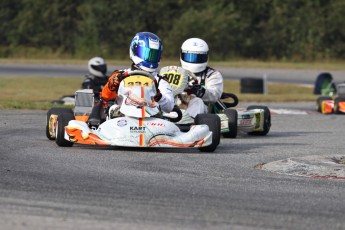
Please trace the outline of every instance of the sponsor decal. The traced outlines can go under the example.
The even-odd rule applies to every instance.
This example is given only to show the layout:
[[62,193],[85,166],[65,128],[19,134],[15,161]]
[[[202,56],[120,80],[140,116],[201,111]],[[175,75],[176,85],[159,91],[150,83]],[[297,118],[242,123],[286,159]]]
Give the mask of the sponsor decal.
[[117,126],[122,127],[123,127],[127,125],[127,120],[118,120],[117,122]]
[[158,127],[165,127],[165,124],[160,122],[147,122],[146,124],[147,126]]
[[133,133],[145,133],[146,129],[146,127],[136,126],[130,126],[130,132]]
[[252,119],[243,119],[239,121],[240,125],[245,125],[243,126],[247,125],[251,125],[252,121]]

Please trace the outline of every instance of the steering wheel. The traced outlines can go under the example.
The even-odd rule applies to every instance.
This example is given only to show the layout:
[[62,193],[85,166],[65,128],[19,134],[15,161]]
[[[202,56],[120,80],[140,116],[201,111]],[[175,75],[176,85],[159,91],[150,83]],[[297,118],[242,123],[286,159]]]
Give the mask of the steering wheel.
[[145,76],[153,80],[154,82],[156,79],[151,73],[144,71],[139,70],[135,70],[133,71],[129,71],[127,72],[128,76],[140,75]]

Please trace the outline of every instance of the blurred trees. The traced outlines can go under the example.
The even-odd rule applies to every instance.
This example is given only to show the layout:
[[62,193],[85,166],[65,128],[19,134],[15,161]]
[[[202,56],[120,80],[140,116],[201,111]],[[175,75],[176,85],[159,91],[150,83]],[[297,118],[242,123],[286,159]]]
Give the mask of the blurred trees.
[[50,56],[87,58],[94,55],[101,55],[107,58],[128,58],[128,50],[130,42],[135,33],[141,31],[149,31],[157,34],[163,40],[164,48],[164,58],[178,59],[181,44],[186,39],[192,37],[199,37],[207,41],[211,49],[210,53],[212,60],[224,60],[238,58],[292,60],[308,60],[345,59],[345,0],[215,0],[211,1],[203,0],[196,1],[190,0],[130,0],[124,1],[116,0],[72,0],[0,0],[0,57],[45,57]]

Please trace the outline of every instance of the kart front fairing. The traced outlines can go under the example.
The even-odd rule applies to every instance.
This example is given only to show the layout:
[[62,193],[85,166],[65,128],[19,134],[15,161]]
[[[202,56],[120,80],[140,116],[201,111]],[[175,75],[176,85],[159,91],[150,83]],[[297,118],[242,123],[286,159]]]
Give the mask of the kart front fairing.
[[176,125],[168,121],[159,118],[147,117],[143,118],[123,117],[119,117],[114,119],[108,120],[101,124],[97,130],[90,129],[86,123],[81,121],[73,120],[65,127],[65,139],[75,143],[92,145],[113,146],[140,147],[160,147],[183,148],[193,147],[198,148],[210,145],[212,142],[212,132],[210,132],[207,125],[196,125],[191,128],[190,131],[185,133],[180,131]]

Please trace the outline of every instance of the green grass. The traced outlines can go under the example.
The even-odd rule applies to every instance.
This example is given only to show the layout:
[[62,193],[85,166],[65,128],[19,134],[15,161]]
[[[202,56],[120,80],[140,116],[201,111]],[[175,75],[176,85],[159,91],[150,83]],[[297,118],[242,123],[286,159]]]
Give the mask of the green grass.
[[[48,109],[54,106],[50,102],[59,98],[64,95],[72,95],[78,89],[79,89],[83,80],[83,77],[78,78],[58,77],[49,77],[45,78],[39,77],[0,77],[0,109]],[[240,94],[240,80],[226,80],[225,82],[224,91],[234,93],[238,96],[241,102],[281,102],[304,101],[315,101],[317,96],[312,94],[313,88],[287,84],[268,84],[268,95],[258,94]]]
[[[270,61],[248,60],[233,60],[214,62],[211,56],[210,66],[219,67],[249,68],[272,68],[277,69],[281,68],[286,69],[309,69],[320,70],[318,69],[327,70],[345,70],[345,60],[333,60],[310,62],[304,62],[282,61]],[[0,64],[10,64],[14,63],[21,64],[69,64],[86,65],[89,60],[75,59],[57,59],[53,58],[49,59],[28,59],[22,58],[12,59],[0,58]],[[107,63],[111,65],[122,65],[129,66],[131,62],[130,62],[129,58],[126,58],[122,60],[118,60],[106,59]],[[161,62],[160,66],[179,65],[179,59],[178,57],[175,59],[167,59],[163,58]]]
[[59,99],[62,95],[72,95],[76,90],[80,88],[83,78],[51,77],[44,78],[40,77],[0,77],[0,109],[47,109],[53,106],[50,101]]

